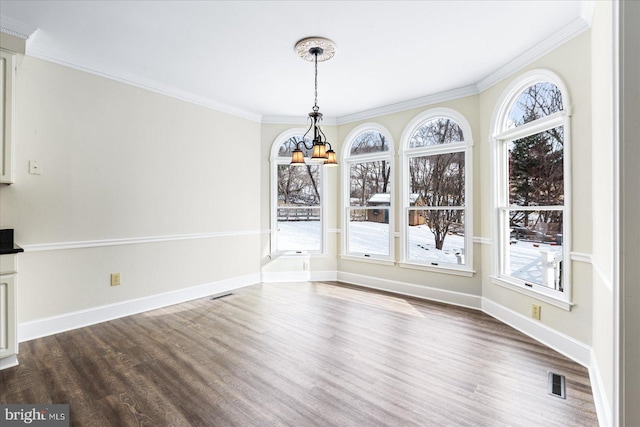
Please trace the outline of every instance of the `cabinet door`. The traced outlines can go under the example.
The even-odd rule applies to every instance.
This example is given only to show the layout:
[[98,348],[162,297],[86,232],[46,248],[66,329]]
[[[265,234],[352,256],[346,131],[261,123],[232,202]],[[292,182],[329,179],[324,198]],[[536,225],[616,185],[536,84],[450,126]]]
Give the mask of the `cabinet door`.
[[17,354],[16,327],[16,312],[15,275],[0,275],[0,358]]
[[0,49],[0,183],[5,183],[9,184],[13,182],[14,175],[13,158],[13,118],[14,114],[15,84],[16,55]]

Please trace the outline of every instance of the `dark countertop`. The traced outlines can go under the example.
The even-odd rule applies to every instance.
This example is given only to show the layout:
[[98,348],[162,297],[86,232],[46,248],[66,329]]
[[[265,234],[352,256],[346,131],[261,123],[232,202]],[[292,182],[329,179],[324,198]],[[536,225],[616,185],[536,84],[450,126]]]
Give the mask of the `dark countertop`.
[[0,246],[0,255],[14,254],[22,252],[24,252],[24,249],[19,246],[15,244],[12,245],[14,246]]

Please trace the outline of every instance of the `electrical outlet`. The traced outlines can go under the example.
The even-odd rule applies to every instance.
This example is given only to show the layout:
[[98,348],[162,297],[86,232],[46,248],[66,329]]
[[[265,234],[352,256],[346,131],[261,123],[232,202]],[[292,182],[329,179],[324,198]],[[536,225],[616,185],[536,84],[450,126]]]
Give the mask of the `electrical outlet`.
[[39,162],[35,160],[30,160],[29,163],[29,174],[38,175],[42,174],[42,168],[40,162]]
[[536,304],[532,304],[532,309],[531,316],[536,319],[539,320],[541,319],[541,306]]
[[111,282],[111,286],[118,286],[121,284],[121,280],[120,273],[112,273],[110,276]]
[[304,261],[306,262],[303,262],[303,269],[304,271],[308,270],[308,262]]

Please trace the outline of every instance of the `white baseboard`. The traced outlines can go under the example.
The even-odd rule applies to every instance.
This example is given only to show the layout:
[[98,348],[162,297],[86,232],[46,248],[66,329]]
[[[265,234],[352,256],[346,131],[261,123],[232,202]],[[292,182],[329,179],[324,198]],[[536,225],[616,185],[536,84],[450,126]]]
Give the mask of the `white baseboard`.
[[11,355],[13,356],[8,356],[1,359],[0,360],[0,370],[1,370],[12,367],[17,366],[19,363],[16,355]]
[[611,408],[605,391],[605,387],[602,380],[601,371],[595,354],[592,349],[591,354],[591,363],[589,367],[589,374],[594,401],[600,427],[601,426],[612,426],[613,422]]
[[290,271],[286,272],[264,272],[261,274],[262,282],[266,283],[287,282],[323,281],[336,281],[338,276],[337,271]]
[[18,324],[18,341],[21,342],[66,331],[139,313],[176,304],[187,301],[240,288],[259,283],[260,279],[260,274],[252,274],[205,284],[179,290],[121,302],[97,307],[24,323]]
[[261,278],[263,283],[288,282],[303,282],[311,280],[311,272],[307,270],[303,271],[294,271],[272,272],[261,272]]
[[573,338],[551,328],[538,321],[531,319],[503,306],[485,298],[482,298],[482,310],[493,317],[529,336],[580,364],[587,368],[590,366],[591,352],[591,348]]
[[476,295],[469,294],[451,291],[408,283],[343,272],[337,272],[337,280],[343,282],[370,288],[387,291],[399,294],[441,302],[464,307],[476,309],[481,309],[481,297]]

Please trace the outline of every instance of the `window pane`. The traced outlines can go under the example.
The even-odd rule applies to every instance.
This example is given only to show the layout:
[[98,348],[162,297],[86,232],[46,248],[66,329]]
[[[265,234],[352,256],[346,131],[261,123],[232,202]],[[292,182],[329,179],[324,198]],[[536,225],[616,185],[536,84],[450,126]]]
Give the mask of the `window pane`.
[[319,183],[320,165],[291,166],[287,165],[278,165],[277,169],[278,179],[278,206],[294,206],[298,205],[311,206],[316,206],[320,204],[320,192]]
[[421,147],[465,141],[462,130],[457,123],[450,119],[446,118],[437,118],[423,124],[414,132],[409,142],[409,147],[413,148]]
[[[279,157],[291,157],[292,153],[296,148],[297,142],[302,141],[302,136],[297,137],[292,137],[287,140],[280,146],[278,154]],[[301,143],[299,147],[303,153],[305,157],[312,157],[312,149],[308,149]],[[308,146],[312,147],[312,141],[308,138],[305,139]]]
[[278,241],[277,250],[286,251],[321,250],[321,212],[320,208],[293,207],[279,207],[277,211]]
[[349,168],[350,176],[350,205],[355,206],[390,205],[391,179],[390,175],[391,173],[389,160],[376,161],[351,164]]
[[389,151],[389,145],[387,140],[381,133],[374,131],[367,131],[357,136],[351,147],[350,155],[356,155],[370,153]]
[[409,173],[411,206],[463,206],[465,202],[465,157],[464,152],[457,152],[437,155],[415,157],[409,158]]
[[371,208],[369,209],[349,209],[349,224],[347,248],[347,252],[389,256],[389,208]]
[[434,210],[410,210],[408,212],[408,257],[410,261],[417,261],[429,263],[433,265],[452,264],[461,265],[465,264],[464,210],[460,209]]
[[527,88],[518,98],[510,111],[507,123],[508,128],[516,127],[563,110],[563,105],[561,92],[557,86],[548,82],[541,82]]
[[563,214],[562,210],[538,211],[526,211],[508,210],[510,241],[506,251],[506,269],[505,274],[518,278],[530,284],[536,284],[562,291],[561,279],[563,232]]
[[510,142],[508,147],[509,163],[509,205],[528,206],[553,206],[564,205],[564,182],[563,175],[564,171],[563,160],[564,128],[561,126]]

